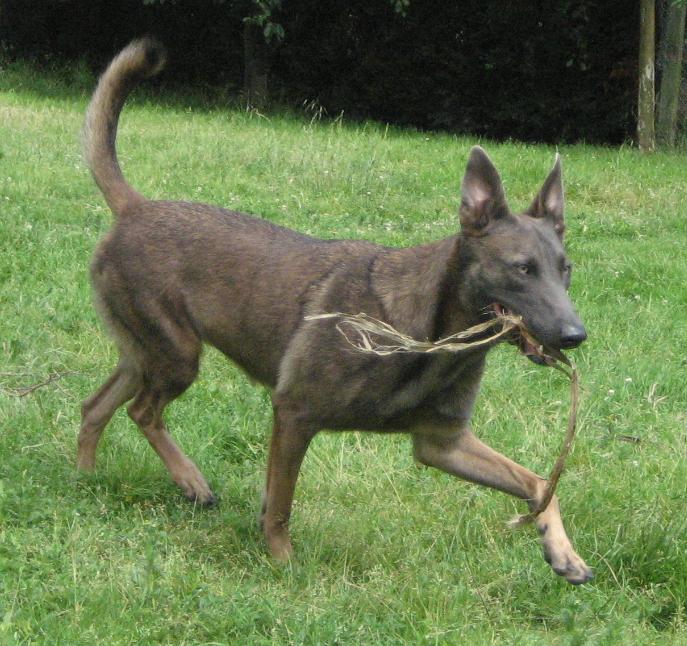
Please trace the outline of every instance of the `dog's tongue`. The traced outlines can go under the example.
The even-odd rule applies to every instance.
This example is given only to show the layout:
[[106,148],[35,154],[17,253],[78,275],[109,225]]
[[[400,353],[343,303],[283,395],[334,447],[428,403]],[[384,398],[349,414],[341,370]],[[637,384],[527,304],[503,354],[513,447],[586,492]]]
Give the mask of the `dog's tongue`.
[[539,348],[533,344],[530,340],[523,337],[521,343],[521,350],[523,354],[530,355],[536,355],[540,354]]
[[[542,355],[542,345],[535,345],[532,338],[528,335],[520,334],[518,345],[521,352],[536,364],[543,365],[546,363]],[[496,303],[493,306],[494,312],[498,315],[511,315],[511,311],[500,304]]]
[[542,355],[542,348],[535,345],[528,339],[521,335],[520,346],[520,351],[530,360],[539,365],[545,365],[546,361]]

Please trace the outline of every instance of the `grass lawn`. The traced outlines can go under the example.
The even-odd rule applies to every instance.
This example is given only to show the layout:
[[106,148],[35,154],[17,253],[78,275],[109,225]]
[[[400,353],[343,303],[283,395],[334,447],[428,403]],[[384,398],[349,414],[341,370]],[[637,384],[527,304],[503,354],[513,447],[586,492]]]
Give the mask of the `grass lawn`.
[[[79,133],[91,80],[77,70],[73,78],[0,65],[0,644],[634,644],[687,644],[687,154],[642,155],[632,148],[563,147],[570,255],[575,264],[572,293],[591,337],[575,356],[584,385],[578,439],[559,488],[565,520],[576,549],[597,572],[594,582],[576,589],[555,576],[543,560],[534,529],[507,530],[505,522],[524,506],[506,496],[413,464],[408,438],[355,433],[318,435],[305,459],[291,523],[297,561],[284,569],[270,563],[256,521],[270,426],[269,397],[213,350],[206,351],[199,381],[167,411],[168,426],[220,495],[219,507],[202,511],[186,502],[122,408],[101,441],[95,475],[79,475],[73,470],[81,401],[105,380],[117,357],[92,308],[87,271],[91,252],[112,218],[80,158]],[[309,116],[258,116],[197,99],[138,93],[125,110],[119,140],[120,158],[129,181],[146,196],[214,203],[252,213],[317,236],[367,238],[390,245],[415,245],[455,232],[460,182],[472,139],[343,122],[310,122]],[[542,474],[549,471],[565,429],[568,385],[559,373],[534,366],[506,345],[493,351],[473,422],[476,433],[496,448]],[[482,142],[500,169],[513,210],[526,207],[552,165],[554,149],[542,146]],[[28,393],[23,388],[43,382],[57,372],[59,378]]]

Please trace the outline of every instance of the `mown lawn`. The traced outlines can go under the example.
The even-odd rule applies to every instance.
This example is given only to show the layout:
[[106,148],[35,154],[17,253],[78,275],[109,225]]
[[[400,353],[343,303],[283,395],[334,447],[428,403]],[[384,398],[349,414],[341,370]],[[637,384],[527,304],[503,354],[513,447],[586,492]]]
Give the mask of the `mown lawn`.
[[[353,434],[319,434],[307,455],[297,491],[292,527],[298,561],[281,570],[268,560],[256,522],[270,423],[269,398],[214,351],[207,350],[199,381],[167,411],[170,429],[209,479],[221,503],[209,511],[196,509],[181,497],[157,457],[121,409],[103,436],[95,475],[77,475],[74,464],[80,402],[106,379],[117,357],[91,306],[87,269],[92,250],[112,219],[80,158],[79,134],[90,82],[79,70],[72,79],[0,66],[0,644],[54,644],[687,644],[687,190],[687,156],[681,153],[642,155],[632,148],[562,147],[568,206],[568,248],[575,265],[572,292],[591,338],[575,353],[584,385],[578,440],[558,490],[571,539],[597,575],[592,583],[576,589],[555,576],[543,560],[533,528],[510,531],[504,523],[523,507],[508,497],[414,465],[406,438]],[[121,160],[129,180],[147,196],[199,200],[243,210],[321,237],[363,237],[391,245],[414,245],[456,231],[459,184],[472,139],[292,116],[261,116],[199,100],[139,93],[125,111],[119,142]],[[565,427],[568,385],[557,372],[536,368],[507,345],[493,351],[474,421],[475,431],[491,445],[541,473],[549,471]],[[500,169],[513,209],[524,209],[551,167],[554,150],[546,146],[482,142]]]

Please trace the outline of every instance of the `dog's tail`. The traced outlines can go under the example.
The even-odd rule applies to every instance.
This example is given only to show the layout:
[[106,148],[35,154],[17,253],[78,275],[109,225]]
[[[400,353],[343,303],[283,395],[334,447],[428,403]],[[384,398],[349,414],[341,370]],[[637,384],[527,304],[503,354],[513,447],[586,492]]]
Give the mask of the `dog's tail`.
[[117,158],[115,144],[119,116],[127,96],[139,82],[158,73],[165,65],[165,50],[159,42],[150,38],[143,38],[132,42],[117,55],[101,77],[88,109],[83,134],[83,143],[86,162],[97,184],[114,214],[120,216],[134,205],[141,202],[145,199],[127,183],[121,171]]

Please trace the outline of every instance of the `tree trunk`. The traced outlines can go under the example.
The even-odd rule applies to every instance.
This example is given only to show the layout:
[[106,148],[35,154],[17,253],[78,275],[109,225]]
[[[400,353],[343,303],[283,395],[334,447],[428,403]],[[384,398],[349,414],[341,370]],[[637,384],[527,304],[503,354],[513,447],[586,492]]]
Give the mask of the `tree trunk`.
[[261,109],[267,105],[268,99],[269,48],[260,27],[249,22],[245,22],[243,31],[244,51],[244,94],[247,107]]
[[638,114],[637,125],[637,136],[640,150],[648,152],[655,150],[655,134],[654,123],[655,101],[655,83],[654,79],[655,61],[655,0],[640,0],[640,29],[639,62]]
[[685,32],[685,19],[687,15],[687,3],[683,2],[678,5],[674,4],[669,4],[663,38],[665,55],[663,71],[661,76],[656,137],[659,145],[675,146],[678,104],[682,71],[682,60]]

